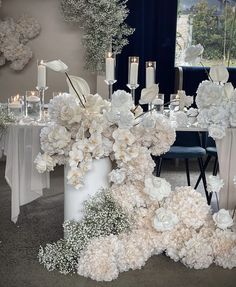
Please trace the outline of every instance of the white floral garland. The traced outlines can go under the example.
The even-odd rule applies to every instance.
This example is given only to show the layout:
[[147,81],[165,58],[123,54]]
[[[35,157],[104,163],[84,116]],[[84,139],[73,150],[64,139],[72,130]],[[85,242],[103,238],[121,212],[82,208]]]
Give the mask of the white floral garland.
[[[109,177],[112,184],[110,190],[111,196],[133,222],[132,227],[130,231],[90,239],[81,253],[77,253],[77,274],[99,281],[110,281],[118,277],[120,272],[141,268],[152,255],[164,253],[175,261],[180,261],[188,267],[198,269],[207,268],[213,263],[226,268],[236,267],[236,235],[230,228],[233,224],[227,213],[221,211],[213,217],[204,197],[190,187],[182,187],[176,188],[175,192],[171,192],[170,184],[164,180],[153,176],[154,164],[151,155],[159,155],[168,151],[175,139],[175,132],[167,118],[153,113],[136,118],[130,94],[123,91],[118,91],[113,94],[111,103],[104,100],[98,95],[87,95],[85,103],[86,109],[82,108],[74,97],[68,94],[64,94],[55,98],[50,102],[49,109],[55,122],[52,126],[43,129],[41,135],[41,145],[44,155],[40,154],[36,160],[36,164],[39,171],[52,170],[55,165],[65,160],[69,160],[70,170],[67,178],[69,182],[78,188],[83,185],[83,177],[89,169],[93,158],[100,158],[109,155],[116,164],[116,168],[110,173]],[[51,263],[56,253],[50,251],[53,245],[40,250],[40,261],[50,270],[56,269]],[[67,265],[61,268],[61,272],[67,274],[71,269]]]

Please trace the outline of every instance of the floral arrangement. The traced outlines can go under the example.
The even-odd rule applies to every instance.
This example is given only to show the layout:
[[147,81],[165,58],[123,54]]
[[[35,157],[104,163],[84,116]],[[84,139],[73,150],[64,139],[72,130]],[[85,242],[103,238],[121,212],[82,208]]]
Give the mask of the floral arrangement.
[[84,35],[83,36],[83,42],[86,49],[86,68],[92,71],[104,71],[104,54],[112,47],[113,52],[117,54],[121,53],[123,47],[127,45],[128,41],[127,37],[133,33],[134,29],[131,28],[124,22],[128,15],[129,11],[126,5],[127,0],[92,0],[88,1],[84,0],[61,0],[61,7],[65,20],[71,22],[80,24],[83,28]]
[[[225,129],[229,127],[236,127],[236,91],[233,86],[229,81],[228,83],[229,75],[227,68],[223,65],[215,65],[210,68],[210,73],[206,72],[208,75],[209,80],[203,81],[199,86],[197,90],[196,103],[198,107],[199,111],[197,119],[199,125],[204,128],[208,128],[210,136],[215,139],[222,139],[225,135]],[[199,62],[202,54],[204,50],[201,45],[196,45],[188,48],[185,52],[185,61],[193,63]]]
[[77,98],[69,94],[60,95],[51,100],[49,108],[54,123],[50,126],[43,129],[41,135],[41,146],[44,154],[39,154],[36,160],[36,166],[40,172],[53,169],[56,164],[68,162],[70,167],[67,177],[69,183],[79,189],[83,184],[83,179],[86,173],[91,167],[92,160],[108,156],[113,160],[114,168],[109,175],[111,185],[109,189],[99,192],[84,205],[84,219],[79,222],[69,221],[64,223],[65,238],[40,248],[39,255],[39,260],[49,271],[57,269],[64,274],[75,272],[81,275],[99,281],[110,281],[118,277],[119,273],[129,270],[140,269],[152,255],[165,252],[167,256],[192,268],[200,269],[209,267],[212,263],[227,268],[236,267],[236,236],[232,229],[232,221],[223,210],[212,217],[210,208],[207,204],[205,198],[190,187],[178,187],[173,193],[170,185],[166,180],[154,177],[153,172],[155,164],[151,155],[159,155],[168,151],[175,139],[175,132],[168,119],[155,113],[143,113],[141,108],[134,106],[131,95],[123,91],[118,90],[112,96],[111,103],[96,95],[85,94],[83,100],[83,107]]
[[[26,45],[29,41],[37,36],[40,32],[40,25],[36,19],[28,15],[23,15],[16,21],[12,18],[8,18],[0,21],[0,66],[4,66],[7,61],[11,62],[10,67],[14,70],[18,71],[22,70],[32,57],[33,54],[29,46]],[[1,2],[0,5],[1,8]]]

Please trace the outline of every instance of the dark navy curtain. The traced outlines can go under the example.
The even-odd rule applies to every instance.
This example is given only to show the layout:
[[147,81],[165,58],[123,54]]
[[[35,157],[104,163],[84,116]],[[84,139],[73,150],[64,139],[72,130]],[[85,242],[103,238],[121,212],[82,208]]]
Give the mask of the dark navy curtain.
[[157,83],[159,83],[160,88],[160,92],[166,94],[166,100],[168,100],[170,94],[174,92],[174,70],[175,48],[176,27],[177,11],[177,4],[178,0],[128,0],[127,4],[130,11],[127,22],[130,26],[136,29],[133,35],[129,39],[129,45],[125,47],[121,54],[117,58],[117,80],[116,89],[124,89],[129,90],[126,86],[128,77],[128,56],[140,56],[139,77],[139,81],[140,87],[137,89],[136,98],[137,103],[140,96],[141,89],[145,87],[145,61],[157,61]]

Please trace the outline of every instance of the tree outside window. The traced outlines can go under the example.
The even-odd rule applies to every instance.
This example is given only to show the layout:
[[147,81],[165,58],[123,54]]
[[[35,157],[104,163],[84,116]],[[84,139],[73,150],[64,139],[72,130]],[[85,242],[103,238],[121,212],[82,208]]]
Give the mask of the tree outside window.
[[236,0],[232,1],[222,0],[179,0],[179,5],[177,26],[176,47],[176,66],[185,64],[183,61],[183,51],[191,45],[200,44],[205,48],[202,63],[207,66],[223,62],[226,66],[236,66]]

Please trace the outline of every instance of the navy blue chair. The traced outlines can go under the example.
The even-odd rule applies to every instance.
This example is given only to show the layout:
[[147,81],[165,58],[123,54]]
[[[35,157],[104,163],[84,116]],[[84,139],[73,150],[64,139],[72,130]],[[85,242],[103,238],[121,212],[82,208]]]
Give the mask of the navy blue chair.
[[203,159],[206,155],[206,151],[202,145],[202,138],[200,133],[196,132],[177,132],[176,136],[176,140],[174,144],[167,153],[157,158],[157,163],[156,176],[160,177],[163,159],[183,159],[185,162],[186,173],[187,179],[187,183],[190,187],[191,184],[190,179],[189,162],[189,159],[197,159],[201,176],[200,180],[204,181],[203,182],[206,197],[208,204],[209,202],[205,173]]
[[[207,168],[211,159],[213,158],[214,160],[213,169],[212,173],[215,177],[217,175],[219,167],[217,151],[215,142],[212,138],[207,135],[206,140],[206,148],[205,146],[207,157],[205,161],[203,167],[205,172]],[[195,189],[197,188],[201,180],[201,174],[200,174],[196,184]],[[211,192],[208,196],[209,202],[211,202],[212,194]]]

